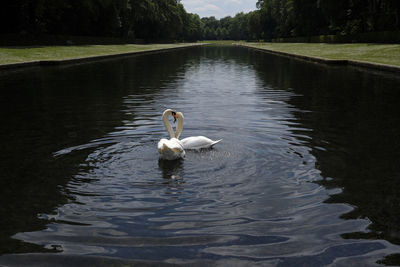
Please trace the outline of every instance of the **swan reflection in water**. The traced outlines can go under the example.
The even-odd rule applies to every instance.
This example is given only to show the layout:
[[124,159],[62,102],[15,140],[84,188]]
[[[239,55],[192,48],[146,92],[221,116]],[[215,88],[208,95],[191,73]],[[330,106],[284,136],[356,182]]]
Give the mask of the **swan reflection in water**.
[[185,181],[183,178],[184,169],[183,166],[184,161],[183,159],[171,160],[167,160],[159,159],[158,164],[159,168],[161,171],[162,178],[164,179],[163,184],[167,186],[166,194],[178,194],[182,192],[184,188]]

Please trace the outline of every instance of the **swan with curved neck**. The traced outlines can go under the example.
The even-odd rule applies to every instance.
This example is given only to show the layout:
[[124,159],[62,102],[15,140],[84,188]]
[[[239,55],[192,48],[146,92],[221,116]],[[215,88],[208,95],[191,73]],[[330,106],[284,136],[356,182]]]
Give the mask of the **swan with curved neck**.
[[[211,148],[216,144],[223,140],[221,139],[214,141],[204,136],[191,136],[193,137],[188,137],[181,140],[180,141],[184,149],[190,149],[197,150]],[[177,112],[174,117],[174,118],[178,120],[178,124],[176,129],[175,138],[179,139],[180,136],[183,130],[184,117],[182,112]]]
[[164,125],[168,132],[170,136],[169,140],[164,138],[159,141],[158,144],[158,149],[160,156],[160,158],[168,160],[172,160],[182,158],[184,158],[185,154],[185,151],[183,146],[181,142],[178,138],[175,137],[175,134],[171,125],[169,121],[168,117],[171,116],[174,118],[174,123],[176,120],[176,112],[170,109],[168,109],[163,112],[162,119]]

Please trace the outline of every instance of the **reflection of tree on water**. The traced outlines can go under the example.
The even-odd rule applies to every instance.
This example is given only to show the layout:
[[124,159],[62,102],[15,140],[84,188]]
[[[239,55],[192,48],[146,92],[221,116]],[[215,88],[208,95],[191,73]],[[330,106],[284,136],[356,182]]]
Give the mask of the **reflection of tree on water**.
[[[124,97],[128,95],[145,95],[150,101],[165,88],[165,84],[179,79],[177,74],[184,70],[188,59],[193,58],[191,49],[179,51],[180,57],[175,54],[179,52],[160,53],[121,60],[54,68],[43,68],[0,74],[0,124],[5,126],[0,130],[0,146],[2,152],[0,156],[0,225],[0,254],[57,251],[11,238],[15,233],[43,230],[51,222],[43,218],[38,218],[38,214],[52,214],[55,208],[68,202],[68,192],[65,188],[69,181],[79,170],[79,166],[87,157],[88,149],[58,158],[53,157],[54,152],[73,146],[86,144],[92,140],[103,137],[114,130],[124,120],[123,103]],[[129,108],[131,114],[129,119],[136,115],[136,110],[142,103],[136,103]],[[152,94],[149,94],[146,88],[151,88]]]
[[[379,73],[373,73],[350,68],[339,68],[319,66],[288,59],[265,55],[272,64],[255,65],[260,77],[267,87],[284,89],[289,88],[302,97],[295,97],[290,100],[290,104],[301,110],[306,110],[311,112],[294,112],[298,122],[311,131],[299,133],[311,137],[308,144],[312,149],[312,153],[317,159],[317,167],[321,172],[323,180],[318,182],[328,188],[342,188],[342,193],[331,196],[326,202],[333,203],[346,203],[356,207],[350,212],[341,216],[346,219],[368,218],[372,223],[369,227],[370,232],[360,232],[343,234],[343,238],[358,239],[384,239],[396,244],[400,244],[400,166],[399,162],[400,154],[400,143],[399,139],[400,125],[399,116],[394,114],[400,114],[400,106],[397,101],[400,97],[400,79],[394,75]],[[398,264],[400,260],[395,257],[391,256],[391,260]],[[267,58],[261,58],[259,63],[265,62]],[[280,68],[283,64],[290,67]]]
[[183,166],[184,160],[183,159],[171,160],[167,160],[159,159],[158,165],[162,173],[162,178],[166,180],[163,183],[167,185],[168,190],[165,194],[176,194],[181,192],[184,188],[183,186],[185,182],[183,178],[184,173],[184,169]]

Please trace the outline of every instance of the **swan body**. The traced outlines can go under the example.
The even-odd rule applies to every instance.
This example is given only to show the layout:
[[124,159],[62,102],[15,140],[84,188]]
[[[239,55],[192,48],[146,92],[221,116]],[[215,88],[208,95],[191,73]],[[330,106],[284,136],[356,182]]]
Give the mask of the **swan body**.
[[170,136],[169,140],[164,138],[159,141],[157,146],[159,154],[161,159],[172,160],[178,159],[180,158],[184,158],[185,154],[185,151],[183,146],[181,142],[178,138],[175,137],[175,134],[170,123],[168,119],[168,116],[172,116],[175,118],[176,113],[171,110],[172,109],[168,109],[163,112],[162,118],[164,125],[168,132]]
[[[204,136],[191,136],[193,137],[188,137],[181,140],[181,143],[184,149],[193,150],[197,150],[211,148],[216,144],[223,140],[221,139],[214,141]],[[183,114],[181,112],[177,112],[175,116],[175,117],[178,121],[175,137],[179,138],[183,130],[183,126],[184,118]]]
[[188,137],[181,140],[182,145],[184,149],[192,149],[197,150],[211,148],[216,144],[223,140],[222,139],[215,141],[212,140],[204,136],[191,136],[193,137]]
[[185,151],[183,146],[181,142],[176,138],[167,139],[163,138],[158,143],[158,149],[160,156],[160,158],[168,160],[174,160],[179,158],[183,158],[185,155]]

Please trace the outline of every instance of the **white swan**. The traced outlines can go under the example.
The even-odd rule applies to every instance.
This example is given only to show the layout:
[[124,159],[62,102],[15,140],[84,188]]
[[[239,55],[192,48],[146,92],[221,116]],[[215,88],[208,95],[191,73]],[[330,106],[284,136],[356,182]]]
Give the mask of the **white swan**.
[[170,136],[169,140],[164,138],[159,141],[158,144],[158,149],[160,156],[161,159],[172,160],[182,158],[184,158],[185,154],[185,151],[183,146],[181,142],[178,138],[175,137],[175,134],[170,123],[168,119],[168,116],[173,116],[175,122],[176,118],[176,114],[173,110],[169,109],[168,109],[163,112],[162,118],[164,125],[168,132]]
[[[183,146],[184,150],[185,149],[191,150],[189,149],[197,150],[211,148],[216,144],[223,140],[221,139],[214,141],[204,136],[191,136],[193,137],[188,137],[181,140],[180,141]],[[180,112],[176,112],[174,118],[178,119],[178,123],[175,136],[178,140],[183,130],[183,126],[184,118],[183,114]]]

